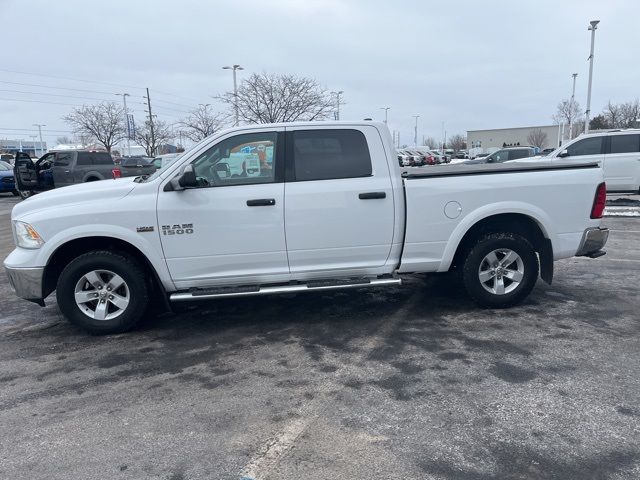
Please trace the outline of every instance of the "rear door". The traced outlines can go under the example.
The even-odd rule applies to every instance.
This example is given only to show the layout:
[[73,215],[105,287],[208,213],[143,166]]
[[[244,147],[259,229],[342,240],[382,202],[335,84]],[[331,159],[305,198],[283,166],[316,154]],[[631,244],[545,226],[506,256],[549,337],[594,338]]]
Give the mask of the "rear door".
[[604,166],[604,174],[608,191],[637,191],[640,187],[640,134],[621,134],[612,134],[609,138],[609,144],[605,155]]
[[313,128],[302,127],[287,127],[286,154],[287,167],[285,189],[285,227],[290,273],[315,272],[327,277],[335,270],[358,270],[360,274],[384,265],[390,253],[394,226],[394,202],[390,174],[382,141],[376,129],[370,126]]

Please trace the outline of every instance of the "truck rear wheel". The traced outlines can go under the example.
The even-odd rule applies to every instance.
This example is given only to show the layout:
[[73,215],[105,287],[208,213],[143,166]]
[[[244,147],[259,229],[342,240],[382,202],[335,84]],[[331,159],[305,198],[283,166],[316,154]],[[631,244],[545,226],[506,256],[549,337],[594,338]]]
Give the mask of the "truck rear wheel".
[[105,251],[92,251],[79,256],[66,266],[58,279],[56,293],[59,308],[67,319],[74,324],[92,333],[99,334],[119,333],[132,329],[142,318],[148,303],[148,291],[143,269],[128,255]]
[[518,304],[527,297],[535,285],[539,272],[538,260],[534,249],[528,240],[517,234],[505,232],[485,235],[469,250],[464,260],[462,272],[463,280],[467,292],[474,301],[482,306],[493,308],[504,308]]

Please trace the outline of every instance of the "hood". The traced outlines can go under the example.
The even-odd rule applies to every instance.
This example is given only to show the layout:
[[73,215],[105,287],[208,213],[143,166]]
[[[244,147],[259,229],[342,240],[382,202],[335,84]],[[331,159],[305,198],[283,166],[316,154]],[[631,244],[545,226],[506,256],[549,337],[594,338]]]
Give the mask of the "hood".
[[97,181],[62,187],[35,195],[15,205],[12,211],[12,220],[28,214],[47,209],[54,209],[62,205],[67,206],[101,200],[112,201],[119,199],[125,196],[133,190],[137,184],[133,182],[134,177],[127,177],[122,179]]

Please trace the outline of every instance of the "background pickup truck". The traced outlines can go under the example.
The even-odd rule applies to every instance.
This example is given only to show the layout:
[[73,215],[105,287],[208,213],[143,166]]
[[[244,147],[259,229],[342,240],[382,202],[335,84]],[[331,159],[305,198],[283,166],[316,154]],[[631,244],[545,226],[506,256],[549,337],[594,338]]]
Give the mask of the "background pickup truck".
[[151,158],[131,157],[129,158],[122,158],[120,164],[117,168],[120,172],[119,176],[123,177],[147,175],[153,174],[157,169]]
[[72,322],[94,333],[120,332],[132,328],[151,304],[170,306],[171,302],[346,288],[400,285],[404,273],[457,271],[468,293],[479,305],[498,308],[517,304],[531,292],[539,276],[551,283],[554,260],[576,255],[600,257],[609,231],[600,227],[606,194],[602,171],[597,164],[519,164],[435,166],[424,172],[402,175],[389,131],[384,124],[372,122],[323,122],[248,126],[226,130],[203,141],[173,163],[146,178],[112,180],[89,185],[77,185],[36,196],[13,207],[12,222],[17,247],[4,262],[11,283],[18,296],[41,304],[54,289],[61,312]]

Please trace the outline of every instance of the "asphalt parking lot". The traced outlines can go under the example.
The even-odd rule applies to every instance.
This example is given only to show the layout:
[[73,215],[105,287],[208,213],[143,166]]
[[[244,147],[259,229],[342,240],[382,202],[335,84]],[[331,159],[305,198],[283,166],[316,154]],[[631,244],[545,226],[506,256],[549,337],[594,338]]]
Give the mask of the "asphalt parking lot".
[[[171,480],[256,478],[267,479],[637,479],[640,475],[640,219],[615,217],[603,222],[612,229],[606,256],[595,260],[576,258],[557,262],[553,287],[540,282],[524,305],[507,310],[481,310],[471,303],[448,277],[413,276],[400,288],[219,301],[190,307],[186,312],[148,320],[142,328],[124,335],[93,338],[63,321],[51,297],[44,308],[14,298],[4,274],[0,276],[0,478],[23,479],[156,479]],[[0,197],[0,258],[13,249],[8,215],[15,198]]]

